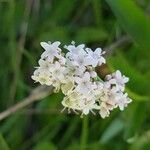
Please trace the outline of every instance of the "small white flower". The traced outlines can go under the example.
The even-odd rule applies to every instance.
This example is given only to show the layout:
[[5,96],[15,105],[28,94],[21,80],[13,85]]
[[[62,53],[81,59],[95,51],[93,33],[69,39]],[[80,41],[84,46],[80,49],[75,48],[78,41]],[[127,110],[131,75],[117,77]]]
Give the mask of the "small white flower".
[[105,61],[104,57],[102,57],[102,53],[103,55],[102,50],[101,48],[97,48],[94,52],[89,48],[86,48],[86,50],[88,54],[87,59],[88,57],[89,65],[93,65],[91,66],[96,67],[98,64],[100,67],[101,64],[106,63],[106,59]]
[[81,109],[84,115],[85,113],[85,115],[89,114],[89,113],[95,106],[95,101],[90,99],[89,100],[85,98],[85,99],[80,100],[79,106]]
[[88,61],[90,60],[87,59],[85,55],[74,55],[72,61],[72,63],[76,66],[84,68],[86,68],[87,65],[88,67],[89,62]]
[[129,98],[127,93],[123,94],[124,93],[119,93],[118,97],[117,104],[121,111],[123,111],[125,107],[127,107],[128,104],[132,102],[133,101]]
[[72,91],[73,92],[69,92],[67,96],[65,96],[62,102],[62,105],[67,108],[70,109],[77,110],[81,110],[81,108],[80,108],[78,103],[80,99],[81,102],[82,97],[79,93]]
[[113,92],[111,88],[106,86],[107,84],[104,83],[103,86],[99,92],[99,94],[97,91],[97,101],[100,103],[98,104],[105,103],[105,107],[106,106],[108,110],[111,110],[115,108],[116,106],[116,93]]
[[85,45],[83,44],[79,45],[77,47],[74,45],[65,46],[65,48],[69,51],[66,55],[67,59],[69,56],[70,59],[74,59],[74,57],[82,55],[86,55],[86,53],[84,49]]
[[90,80],[90,75],[87,71],[83,76],[84,77],[79,78],[81,77],[75,77],[75,81],[78,85],[77,84],[76,90],[81,93],[86,95],[90,93],[89,92],[95,88],[96,88],[96,85],[92,84],[92,82]]
[[65,94],[66,95],[72,91],[75,86],[73,81],[67,81],[67,82],[61,85],[61,89],[64,95]]
[[73,62],[69,60],[67,60],[66,63],[66,67],[65,74],[71,76],[82,76],[84,73],[86,68],[84,67],[75,66]]
[[42,42],[40,43],[41,45],[45,50],[41,56],[41,59],[43,59],[47,58],[49,60],[47,61],[53,62],[54,58],[54,57],[59,58],[60,56],[61,49],[58,47],[60,44],[60,42],[56,41],[58,42],[55,42],[51,44],[45,43],[47,42]]
[[43,84],[47,85],[51,85],[52,83],[51,79],[51,75],[48,71],[44,71],[39,69],[37,70],[35,70],[34,75],[31,76],[34,81],[35,79],[35,81],[40,83],[41,85],[45,85]]
[[116,90],[120,91],[118,90],[124,91],[125,86],[125,82],[126,84],[129,80],[129,78],[121,74],[121,73],[118,69],[116,72],[111,75],[107,75],[106,78],[110,84],[115,85],[116,85],[115,90],[118,91]]
[[37,67],[46,71],[48,71],[51,65],[47,60],[40,59],[38,62],[40,66],[41,67]]
[[123,85],[129,81],[129,78],[123,75],[123,77],[120,71],[118,69],[115,74],[114,75],[114,76],[118,83]]
[[109,116],[110,112],[105,103],[101,103],[100,108],[99,114],[100,114],[103,119],[104,119],[104,118]]
[[64,79],[64,75],[65,67],[61,66],[61,65],[57,60],[51,67],[50,69],[49,69],[52,74],[53,78],[57,79],[55,80],[60,80],[60,81]]

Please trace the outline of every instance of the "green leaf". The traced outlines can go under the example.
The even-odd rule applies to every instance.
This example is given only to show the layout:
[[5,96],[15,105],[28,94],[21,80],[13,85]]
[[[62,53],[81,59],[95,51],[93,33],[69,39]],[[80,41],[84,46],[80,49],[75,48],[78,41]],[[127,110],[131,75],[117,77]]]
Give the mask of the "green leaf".
[[143,103],[141,107],[141,103],[136,103],[135,105],[135,102],[133,106],[132,104],[132,108],[130,105],[130,109],[129,114],[127,119],[126,117],[126,124],[125,128],[124,135],[125,140],[130,141],[131,138],[136,139],[135,137],[139,134],[139,132],[143,127],[142,125],[145,119],[146,109],[145,110],[146,104],[147,103]]
[[64,132],[63,136],[59,142],[59,145],[61,145],[61,148],[63,146],[68,142],[69,143],[71,138],[75,132],[76,129],[79,123],[80,119],[77,117],[79,116],[72,118],[71,121],[70,121],[67,129],[66,132]]
[[122,130],[124,126],[124,122],[122,120],[118,119],[117,119],[113,121],[104,132],[101,137],[100,142],[102,143],[106,143],[114,137]]
[[138,137],[135,142],[131,145],[130,150],[143,150],[141,149],[145,150],[149,150],[150,144],[150,130],[147,131]]
[[52,11],[51,20],[57,22],[65,21],[70,17],[71,17],[72,12],[75,8],[76,4],[75,2],[77,1],[64,0],[62,1],[55,1],[57,2],[53,10]]
[[47,141],[44,141],[39,143],[35,146],[36,147],[32,149],[34,150],[57,150],[57,149],[54,144],[51,143]]
[[106,0],[109,5],[114,13],[115,16],[117,17],[118,21],[123,28],[128,32],[140,47],[144,50],[148,52],[150,48],[150,18],[144,14],[144,12],[139,8],[135,5],[134,1],[130,0]]
[[51,27],[50,30],[48,26],[48,28],[46,27],[43,29],[44,28],[40,29],[39,33],[40,32],[37,39],[37,44],[38,46],[41,41],[52,41],[52,42],[57,40],[64,41],[65,41],[65,42],[69,40],[68,37],[68,31],[67,29],[63,27],[55,26],[56,27]]
[[88,28],[83,28],[79,29],[76,35],[75,40],[76,41],[82,42],[85,43],[92,42],[96,42],[105,40],[108,36],[108,34],[105,30],[97,28],[93,28],[89,27],[90,28],[86,27]]
[[102,26],[103,22],[102,21],[102,4],[101,0],[93,0],[92,2],[91,0],[93,7],[93,11],[95,19],[95,24],[98,26]]
[[8,146],[5,140],[1,134],[0,135],[0,150],[9,150]]

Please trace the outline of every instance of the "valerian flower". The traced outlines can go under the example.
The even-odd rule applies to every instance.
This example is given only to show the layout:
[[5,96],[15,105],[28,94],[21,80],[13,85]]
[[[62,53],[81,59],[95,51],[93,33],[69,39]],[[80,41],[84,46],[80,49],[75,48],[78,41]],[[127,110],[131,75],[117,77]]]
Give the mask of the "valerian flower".
[[96,67],[106,63],[106,61],[102,54],[106,53],[100,48],[96,48],[94,51],[90,48],[86,48],[84,44],[76,46],[74,41],[70,45],[63,47],[68,50],[65,55],[60,47],[60,43],[61,42],[57,41],[53,43],[40,42],[45,51],[42,54],[40,59],[38,62],[39,65],[33,73],[32,78],[35,82],[39,82],[40,84],[49,86],[51,85],[55,88],[55,92],[61,90],[64,95],[62,102],[63,107],[68,109],[69,113],[72,109],[76,113],[81,112],[81,115],[87,115],[90,113],[96,114],[94,111],[98,111],[101,117],[104,118],[109,116],[111,111],[118,107],[122,111],[132,101],[125,92],[125,85],[129,80],[129,78],[121,74],[119,70],[109,75],[107,75],[105,80],[101,79],[97,74],[95,70]]
[[104,57],[102,55],[105,53],[101,51],[103,50],[100,48],[98,48],[94,51],[93,52],[90,48],[86,48],[86,50],[88,54],[87,58],[90,66],[91,65],[94,67],[99,66],[104,63],[106,63],[106,61]]
[[129,80],[129,78],[123,75],[123,77],[120,71],[118,69],[116,72],[111,75],[107,75],[106,77],[108,81],[109,80],[110,85],[111,84],[115,84],[116,86],[116,88],[121,89],[119,90],[124,91],[125,83],[127,83]]
[[53,62],[54,57],[55,57],[59,58],[60,54],[59,56],[61,49],[59,48],[60,42],[56,41],[58,42],[51,43],[53,44],[44,42],[39,43],[41,44],[41,45],[45,50],[41,56],[41,59],[47,58],[49,60],[47,61]]
[[79,77],[77,77],[76,76],[75,81],[77,84],[76,90],[80,93],[84,94],[84,95],[88,94],[91,90],[93,90],[95,86],[94,85],[90,80],[90,74],[87,72],[85,72],[83,76]]

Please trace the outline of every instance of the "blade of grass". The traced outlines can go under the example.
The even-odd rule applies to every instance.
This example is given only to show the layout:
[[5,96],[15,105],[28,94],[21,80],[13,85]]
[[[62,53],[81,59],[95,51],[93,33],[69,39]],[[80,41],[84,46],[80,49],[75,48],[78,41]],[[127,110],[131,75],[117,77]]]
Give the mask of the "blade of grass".
[[9,148],[5,140],[1,134],[0,135],[0,150],[9,150]]
[[95,20],[96,27],[97,26],[102,26],[102,22],[103,24],[102,19],[102,10],[101,6],[102,8],[101,0],[93,0],[92,2],[91,0],[93,7],[94,14]]
[[62,146],[60,147],[64,146],[65,146],[65,145],[69,140],[75,131],[75,130],[77,127],[79,123],[79,119],[78,116],[76,117],[74,117],[70,123],[67,130],[63,136],[59,144]]
[[109,5],[114,13],[115,16],[117,17],[118,21],[122,27],[126,30],[144,51],[148,53],[148,52],[150,48],[150,18],[144,14],[144,12],[139,8],[135,5],[134,1],[130,0],[124,0],[126,1],[120,0],[106,0],[106,1]]

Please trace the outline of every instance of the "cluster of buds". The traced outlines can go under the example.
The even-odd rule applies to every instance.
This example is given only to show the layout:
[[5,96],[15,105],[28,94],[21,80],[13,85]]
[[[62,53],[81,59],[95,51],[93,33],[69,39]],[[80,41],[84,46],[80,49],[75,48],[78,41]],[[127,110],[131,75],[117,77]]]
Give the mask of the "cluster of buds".
[[95,115],[95,110],[98,111],[102,118],[108,117],[111,111],[115,108],[119,107],[120,110],[124,110],[124,108],[132,101],[125,92],[125,85],[128,81],[130,79],[126,77],[118,70],[114,73],[106,76],[105,81],[99,78],[95,70],[96,66],[97,67],[107,62],[103,56],[104,52],[101,48],[97,48],[93,51],[92,49],[88,48],[83,44],[76,46],[74,42],[69,45],[63,47],[68,51],[65,55],[60,47],[60,42],[56,41],[57,42],[51,43],[41,42],[41,46],[46,50],[43,52],[39,61],[39,67],[37,67],[32,76],[32,78],[35,82],[39,82],[40,84],[49,86],[51,85],[55,88],[55,92],[61,90],[64,95],[62,102],[63,107],[68,109],[68,111],[72,110],[76,113],[81,112],[81,116],[89,114],[91,112]]

